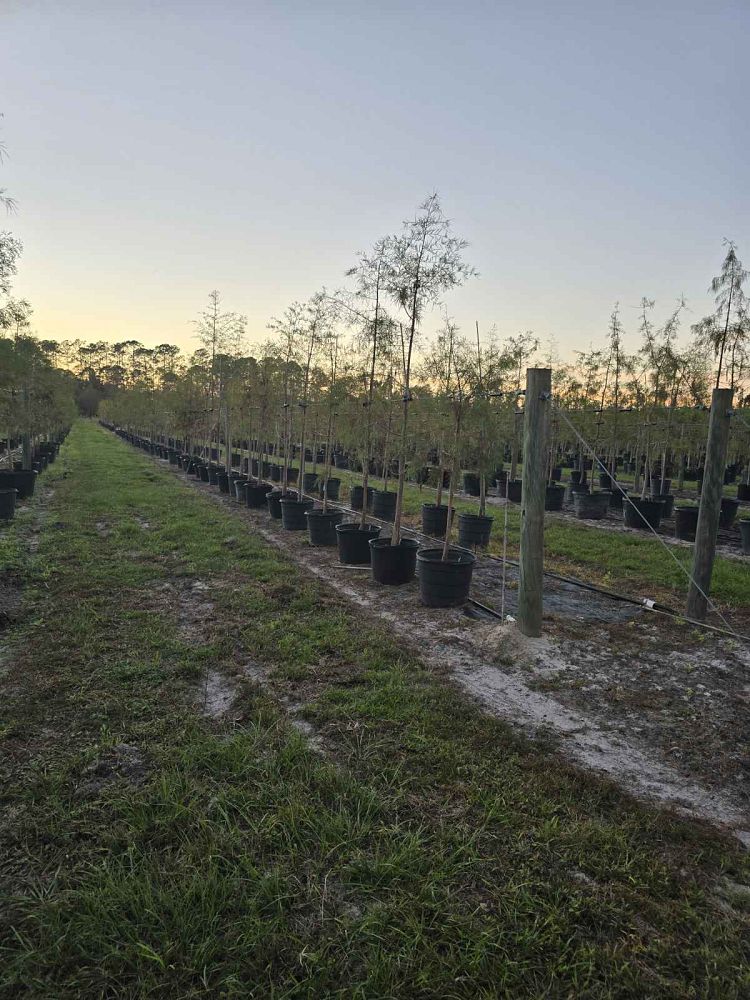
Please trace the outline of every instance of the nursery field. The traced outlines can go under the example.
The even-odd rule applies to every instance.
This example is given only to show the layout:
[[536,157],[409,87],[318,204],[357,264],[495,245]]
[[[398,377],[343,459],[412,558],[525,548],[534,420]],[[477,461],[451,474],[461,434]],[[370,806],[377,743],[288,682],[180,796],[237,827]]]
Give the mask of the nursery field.
[[[738,998],[750,994],[750,874],[745,848],[725,830],[634,799],[614,783],[568,761],[554,737],[530,739],[479,706],[431,656],[417,629],[408,642],[396,626],[348,597],[206,492],[90,421],[76,422],[55,463],[40,476],[35,497],[0,532],[0,902],[0,997],[460,998]],[[590,568],[591,575],[678,593],[653,543],[586,528],[587,543],[573,542],[568,525],[551,523],[547,533],[556,564]],[[740,610],[750,604],[745,566],[721,559],[716,584],[723,603]],[[408,486],[405,510],[416,517],[421,494]]]

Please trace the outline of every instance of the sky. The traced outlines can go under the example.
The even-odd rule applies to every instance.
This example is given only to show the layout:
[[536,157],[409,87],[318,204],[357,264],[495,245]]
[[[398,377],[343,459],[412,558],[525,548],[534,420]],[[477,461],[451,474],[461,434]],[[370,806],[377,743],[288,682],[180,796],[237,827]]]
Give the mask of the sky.
[[[688,301],[687,327],[712,308],[707,286],[720,267],[728,237],[750,258],[747,101],[750,90],[750,4],[743,2],[487,2],[412,2],[201,0],[0,0],[0,135],[9,153],[0,167],[0,185],[16,198],[19,210],[1,223],[25,243],[13,292],[32,301],[36,331],[45,338],[175,343],[189,351],[197,346],[191,325],[213,287],[221,290],[225,307],[246,315],[251,342],[266,339],[268,319],[322,287],[339,287],[359,252],[399,226],[434,189],[480,276],[448,295],[445,306],[464,331],[496,327],[501,337],[531,330],[566,359],[592,345],[603,346],[613,303],[619,301],[629,348],[637,345],[637,307],[643,295],[656,300],[656,318],[666,317],[682,293]],[[440,323],[437,314],[424,322],[427,333]]]

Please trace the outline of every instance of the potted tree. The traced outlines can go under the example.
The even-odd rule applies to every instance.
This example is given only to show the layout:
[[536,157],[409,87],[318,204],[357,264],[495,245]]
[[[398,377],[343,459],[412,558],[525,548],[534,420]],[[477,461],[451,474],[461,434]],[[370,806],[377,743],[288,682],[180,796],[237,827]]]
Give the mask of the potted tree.
[[370,542],[373,579],[381,583],[402,584],[412,579],[415,573],[417,544],[414,540],[402,538],[402,518],[406,465],[409,407],[412,399],[411,392],[412,359],[416,335],[426,309],[438,301],[443,293],[462,284],[474,272],[462,259],[467,243],[451,234],[450,224],[442,212],[437,194],[432,194],[423,202],[414,218],[404,223],[403,231],[390,241],[386,270],[386,288],[392,299],[404,312],[407,322],[406,328],[401,327],[402,361],[402,417],[400,430],[398,488],[393,531],[390,539],[374,539]]

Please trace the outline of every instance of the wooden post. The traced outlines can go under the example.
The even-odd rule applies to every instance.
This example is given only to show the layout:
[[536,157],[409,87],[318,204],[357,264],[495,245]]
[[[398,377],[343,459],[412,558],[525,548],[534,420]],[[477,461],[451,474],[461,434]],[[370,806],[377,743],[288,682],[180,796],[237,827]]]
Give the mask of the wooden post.
[[707,609],[707,596],[710,590],[723,490],[732,403],[733,390],[714,388],[712,395],[704,472],[693,557],[692,576],[687,599],[687,616],[703,622]]
[[540,637],[542,629],[542,608],[545,498],[546,490],[546,457],[551,385],[551,368],[529,368],[527,374],[524,415],[523,461],[520,548],[519,626],[523,634],[532,637]]

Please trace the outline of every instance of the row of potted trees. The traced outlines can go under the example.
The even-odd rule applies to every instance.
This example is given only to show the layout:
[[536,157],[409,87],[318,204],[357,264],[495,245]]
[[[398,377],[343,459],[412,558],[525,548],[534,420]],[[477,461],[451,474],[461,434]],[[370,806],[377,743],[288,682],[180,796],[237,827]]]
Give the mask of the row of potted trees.
[[66,429],[35,440],[31,452],[31,469],[23,469],[23,460],[12,462],[13,467],[0,469],[0,521],[11,521],[15,515],[17,501],[31,498],[34,494],[36,478],[42,472],[54,461],[67,433]]
[[[355,520],[345,520],[346,512],[333,504],[330,487],[335,477],[325,476],[318,478],[304,472],[306,489],[298,490],[264,481],[263,474],[272,470],[251,456],[236,463],[244,465],[244,471],[230,470],[168,444],[151,441],[104,421],[104,425],[115,431],[124,440],[183,469],[187,475],[213,486],[249,508],[264,510],[287,531],[307,531],[310,544],[316,547],[337,547],[340,563],[347,565],[371,565],[372,579],[387,586],[410,583],[418,573],[421,600],[430,607],[458,606],[466,601],[469,592],[475,556],[472,552],[449,545],[447,535],[442,544],[420,547],[416,540],[402,536],[400,545],[394,547],[390,537],[381,537],[381,526],[366,520],[372,503],[364,504],[361,516]],[[294,485],[300,476],[297,468],[289,466],[287,483]],[[439,534],[439,526],[428,517],[427,525]],[[357,504],[357,491],[363,488],[354,486],[352,501]],[[309,494],[317,489],[319,501]],[[443,523],[445,532],[448,526],[446,517]]]

